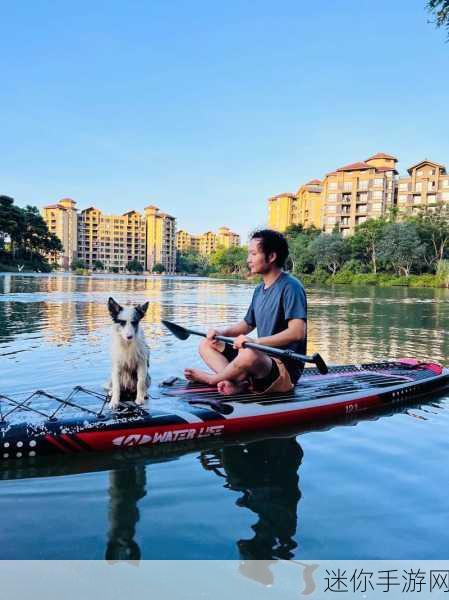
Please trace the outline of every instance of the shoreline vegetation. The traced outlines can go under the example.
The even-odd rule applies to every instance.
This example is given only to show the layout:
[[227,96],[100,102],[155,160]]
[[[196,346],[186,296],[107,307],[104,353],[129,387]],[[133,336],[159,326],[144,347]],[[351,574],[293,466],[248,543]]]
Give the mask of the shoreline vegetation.
[[[285,268],[308,285],[357,285],[449,288],[449,204],[437,203],[419,210],[415,215],[399,220],[397,208],[390,210],[388,217],[366,220],[358,225],[352,235],[344,237],[337,227],[329,234],[314,227],[304,228],[300,225],[291,225],[285,233],[291,250]],[[59,269],[55,259],[63,249],[60,240],[50,232],[36,207],[18,208],[11,197],[0,196],[0,272],[50,272]],[[247,246],[233,246],[229,248],[220,247],[208,256],[193,250],[177,251],[176,274],[245,281],[259,281],[247,274]],[[94,273],[118,273],[117,266],[107,270],[101,261],[96,260],[92,271],[78,258],[72,264],[72,271],[78,275],[90,275]],[[137,275],[149,274],[137,260],[129,260],[124,272]],[[165,274],[163,264],[155,263],[151,274]]]

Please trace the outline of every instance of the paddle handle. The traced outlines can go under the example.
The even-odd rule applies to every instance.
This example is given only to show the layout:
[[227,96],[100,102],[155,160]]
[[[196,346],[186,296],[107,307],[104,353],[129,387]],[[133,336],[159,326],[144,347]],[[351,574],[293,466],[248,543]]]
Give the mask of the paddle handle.
[[[320,354],[316,353],[311,356],[302,355],[287,349],[281,349],[270,347],[264,345],[251,342],[244,342],[243,347],[249,348],[263,352],[271,356],[283,359],[289,359],[295,361],[315,364],[315,365],[321,374],[328,374],[328,368]],[[213,338],[229,345],[234,345],[234,338],[218,335]],[[206,333],[188,329],[190,333],[204,337],[208,337]]]

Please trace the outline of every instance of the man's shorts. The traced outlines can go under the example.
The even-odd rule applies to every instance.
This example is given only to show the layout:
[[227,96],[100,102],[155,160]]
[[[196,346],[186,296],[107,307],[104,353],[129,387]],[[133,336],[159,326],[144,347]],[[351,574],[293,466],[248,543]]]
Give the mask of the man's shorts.
[[[252,377],[250,382],[253,392],[259,394],[282,393],[290,392],[294,387],[289,373],[285,365],[281,359],[271,357],[272,365],[270,373],[266,376],[262,378],[258,378]],[[236,358],[238,354],[238,350],[227,344],[220,351],[225,357],[230,362]]]

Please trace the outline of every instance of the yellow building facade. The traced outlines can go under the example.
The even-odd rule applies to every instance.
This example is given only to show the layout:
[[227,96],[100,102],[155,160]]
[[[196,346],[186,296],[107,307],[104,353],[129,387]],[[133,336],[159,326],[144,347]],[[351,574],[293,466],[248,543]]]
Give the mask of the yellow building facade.
[[365,160],[343,166],[325,176],[322,187],[322,229],[330,234],[336,227],[345,236],[353,234],[356,226],[371,218],[377,218],[387,215],[389,209],[395,206],[395,178],[397,174],[396,168],[397,158],[386,154],[379,153]]
[[423,210],[427,210],[431,211],[438,203],[449,203],[449,176],[444,165],[430,161],[426,159],[408,168],[408,177],[399,178],[397,184],[397,205],[400,215],[411,216],[417,214]]
[[97,261],[101,262],[105,270],[116,270],[120,272],[125,271],[128,262],[136,260],[145,268],[146,243],[145,218],[141,214],[135,211],[130,211],[122,215],[107,215],[95,207],[90,207],[81,211],[78,222],[78,258],[84,262],[86,268],[94,269]]
[[57,254],[55,258],[58,265],[65,269],[69,269],[73,261],[77,256],[78,236],[77,238],[78,217],[75,200],[66,198],[59,201],[57,204],[45,206],[42,210],[42,216],[47,225],[49,231],[57,236],[63,245],[63,251]]
[[191,234],[184,230],[178,230],[176,238],[176,246],[178,251],[182,252],[186,252],[190,250],[194,250],[204,255],[210,255],[220,247],[228,248],[240,245],[240,236],[232,231],[227,227],[220,227],[217,233],[208,231],[200,235]]
[[146,222],[146,269],[151,272],[155,264],[163,264],[166,274],[173,274],[176,269],[176,219],[172,216],[162,212],[156,206],[150,205],[144,209]]

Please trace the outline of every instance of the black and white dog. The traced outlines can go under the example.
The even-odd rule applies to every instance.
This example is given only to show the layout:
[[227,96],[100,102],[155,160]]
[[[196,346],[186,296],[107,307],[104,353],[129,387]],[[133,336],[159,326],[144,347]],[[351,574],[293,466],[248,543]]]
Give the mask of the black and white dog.
[[148,372],[150,351],[145,340],[143,329],[139,325],[147,310],[149,302],[136,306],[129,305],[122,307],[111,296],[108,301],[108,308],[114,323],[112,341],[112,372],[111,379],[108,385],[108,391],[111,398],[109,405],[111,409],[116,409],[119,405],[121,397],[128,400],[135,399],[136,404],[143,405],[147,396],[147,390],[151,381]]

